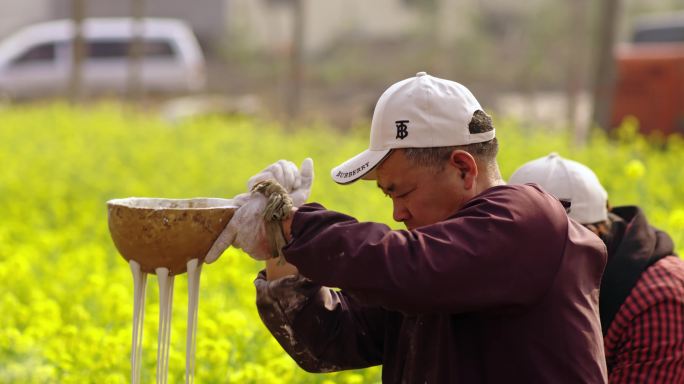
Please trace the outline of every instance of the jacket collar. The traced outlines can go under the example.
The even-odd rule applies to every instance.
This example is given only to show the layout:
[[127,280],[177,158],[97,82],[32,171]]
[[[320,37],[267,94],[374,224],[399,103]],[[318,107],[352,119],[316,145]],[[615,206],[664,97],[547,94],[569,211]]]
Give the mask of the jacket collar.
[[605,335],[616,314],[640,278],[641,274],[650,266],[664,257],[674,254],[674,244],[669,235],[649,225],[644,213],[639,207],[633,206],[614,207],[610,214],[612,223],[610,235],[605,239],[608,250],[608,262],[602,279],[600,295],[600,312],[603,331]]

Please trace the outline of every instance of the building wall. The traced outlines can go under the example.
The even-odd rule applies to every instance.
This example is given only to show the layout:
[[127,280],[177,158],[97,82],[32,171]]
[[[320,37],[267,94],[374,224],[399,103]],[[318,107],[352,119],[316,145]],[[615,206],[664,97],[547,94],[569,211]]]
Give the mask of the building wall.
[[[415,32],[424,25],[423,14],[415,7],[409,5],[407,0],[303,0],[304,10],[305,39],[304,46],[306,51],[313,52],[323,49],[333,43],[342,36],[360,36],[372,38],[398,37]],[[293,11],[286,0],[229,0],[228,5],[230,32],[242,40],[244,44],[260,49],[277,50],[287,49],[291,43],[293,27]],[[436,25],[437,38],[446,43],[469,26],[461,21],[473,6],[461,0],[439,0],[441,9],[436,18]]]
[[[244,45],[256,50],[287,51],[292,43],[293,13],[286,0],[144,0],[145,14],[151,17],[171,17],[184,19],[192,26],[205,49],[219,46],[229,32]],[[405,0],[302,0],[304,7],[305,33],[304,49],[309,52],[322,50],[344,36],[360,36],[372,38],[397,37],[416,31],[422,21],[420,13]],[[0,0],[0,38],[24,25],[46,20],[70,17],[72,0]],[[457,22],[470,7],[460,0],[440,0],[442,8],[437,20],[439,35],[442,40],[447,40],[460,30],[468,27],[463,22]],[[125,17],[131,15],[131,0],[116,1],[108,0],[86,0],[86,17]]]
[[[214,41],[224,36],[226,29],[226,0],[143,0],[145,7],[145,15],[149,17],[167,17],[183,19],[190,24],[204,47],[213,45]],[[131,16],[132,7],[131,6],[132,0],[87,0],[86,16],[91,17],[124,17]],[[72,0],[51,0],[51,12],[55,18],[70,18]],[[9,2],[14,0],[0,0]]]
[[400,36],[412,32],[416,27],[419,20],[411,7],[406,7],[401,0],[333,0],[327,1],[305,0],[307,7],[306,17],[307,39],[304,45],[312,50],[320,49],[333,42],[340,36],[349,35],[365,36],[377,38]]
[[[417,20],[414,13],[399,0],[302,0],[304,8],[304,26],[305,34],[304,49],[309,52],[319,50],[334,42],[339,36],[353,34],[376,37],[395,36],[408,31],[415,27]],[[258,49],[279,50],[288,48],[291,43],[293,26],[293,13],[286,1],[264,0],[231,0],[229,4],[230,30],[233,34],[244,40],[245,43]]]
[[50,0],[0,0],[0,38],[5,37],[23,26],[46,20],[50,18]]

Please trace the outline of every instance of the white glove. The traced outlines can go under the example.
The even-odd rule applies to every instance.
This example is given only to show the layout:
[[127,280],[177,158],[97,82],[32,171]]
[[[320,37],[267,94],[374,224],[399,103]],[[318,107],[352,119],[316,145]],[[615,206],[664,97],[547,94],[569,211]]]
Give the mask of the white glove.
[[[205,263],[213,263],[231,245],[242,249],[252,257],[258,260],[267,259],[271,257],[268,251],[268,245],[265,239],[265,229],[262,213],[267,199],[262,194],[247,192],[234,197],[234,204],[239,207],[230,221],[214,243],[204,259]],[[248,190],[251,191],[254,186],[260,182],[270,179],[274,180],[286,189],[292,199],[294,207],[298,207],[305,203],[309,196],[314,177],[313,162],[312,158],[307,158],[302,162],[301,169],[297,169],[296,165],[290,161],[280,160],[272,164],[259,173],[248,180]]]
[[260,260],[264,260],[273,257],[269,251],[269,246],[266,236],[263,213],[267,200],[261,193],[255,192],[240,194],[235,198],[236,204],[241,204],[227,225],[212,246],[205,258],[205,263],[213,263],[230,245],[241,249],[255,259]]
[[314,176],[313,165],[313,160],[307,157],[302,163],[301,168],[298,170],[295,164],[287,160],[280,160],[272,164],[256,175],[250,178],[248,182],[248,190],[251,190],[253,186],[262,181],[270,179],[274,180],[283,186],[293,200],[293,206],[298,207],[305,203],[309,196]]

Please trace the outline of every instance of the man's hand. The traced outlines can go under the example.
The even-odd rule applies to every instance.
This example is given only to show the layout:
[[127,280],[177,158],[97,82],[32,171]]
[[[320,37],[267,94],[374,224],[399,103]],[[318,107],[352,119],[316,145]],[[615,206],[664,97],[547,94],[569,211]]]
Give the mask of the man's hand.
[[253,258],[259,260],[264,260],[272,257],[266,237],[264,217],[263,219],[263,213],[267,200],[261,193],[255,192],[252,192],[239,195],[235,198],[237,204],[240,204],[230,221],[214,243],[205,258],[205,263],[212,263],[231,245],[237,248],[241,248]]
[[298,275],[298,269],[293,265],[289,263],[285,262],[280,262],[276,259],[270,259],[265,262],[266,279],[269,281],[278,279],[285,276]]
[[311,158],[306,158],[302,163],[301,168],[298,170],[295,164],[287,160],[280,160],[272,164],[256,175],[250,178],[248,182],[248,190],[252,189],[254,185],[266,180],[271,179],[279,183],[288,193],[292,199],[295,207],[298,207],[305,203],[309,196],[314,177],[313,162]]
[[[262,213],[266,203],[264,196],[258,193],[247,192],[234,197],[234,203],[238,208],[233,217],[214,243],[204,259],[205,263],[213,263],[231,245],[242,249],[252,257],[258,260],[262,260],[270,258],[267,241],[265,235],[265,227]],[[248,188],[249,192],[258,183],[269,179],[274,180],[284,187],[292,199],[294,207],[298,207],[305,203],[310,194],[314,176],[312,158],[306,158],[302,163],[301,168],[297,169],[295,164],[286,160],[279,160],[248,180]]]
[[[229,222],[215,241],[205,257],[204,262],[209,263],[213,263],[233,242],[235,238],[235,234],[234,231],[229,231],[228,228],[230,221]],[[237,207],[236,211],[233,216],[234,218],[240,208],[249,200],[251,193],[244,193],[234,197],[232,203],[233,206]]]

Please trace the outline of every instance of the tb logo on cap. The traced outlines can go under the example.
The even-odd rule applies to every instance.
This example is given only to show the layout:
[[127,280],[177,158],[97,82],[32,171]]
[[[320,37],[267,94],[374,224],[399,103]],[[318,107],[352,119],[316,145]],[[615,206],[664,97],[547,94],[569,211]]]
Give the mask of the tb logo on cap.
[[405,139],[408,135],[407,129],[408,129],[407,125],[405,124],[409,123],[409,120],[397,120],[399,121],[395,121],[397,132],[396,139],[401,139],[401,140]]

